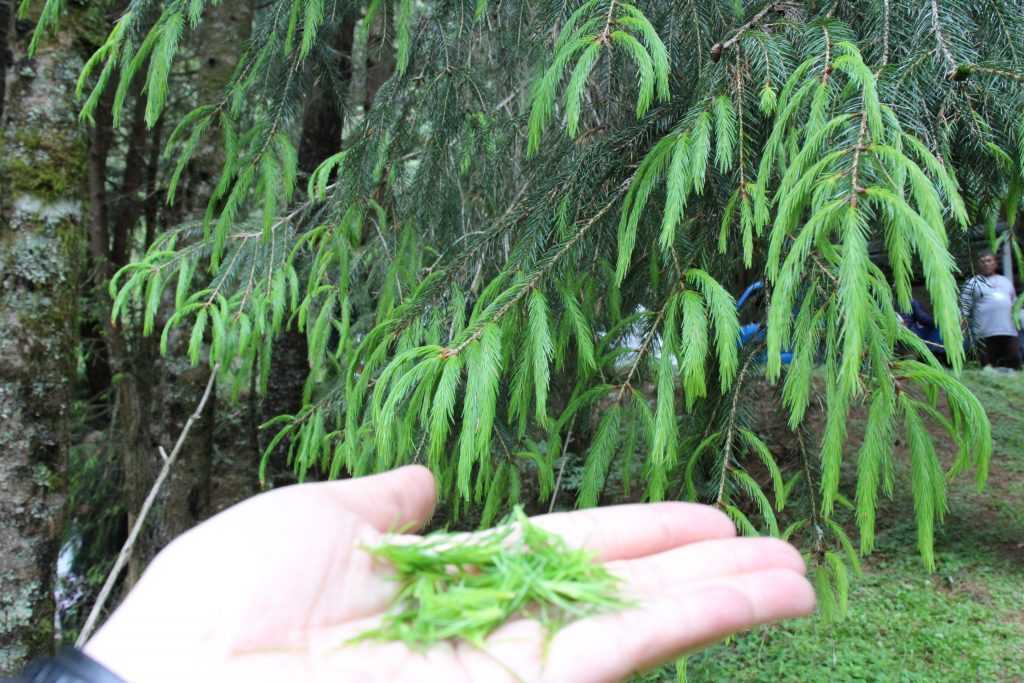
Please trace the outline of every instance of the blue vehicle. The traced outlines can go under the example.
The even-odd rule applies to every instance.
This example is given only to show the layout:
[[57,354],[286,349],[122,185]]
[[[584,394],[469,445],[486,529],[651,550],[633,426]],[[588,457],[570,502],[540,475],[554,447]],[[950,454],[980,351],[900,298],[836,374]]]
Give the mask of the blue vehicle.
[[944,344],[941,333],[935,324],[934,319],[917,300],[912,299],[910,312],[901,314],[901,318],[905,326],[912,331],[927,344],[934,353],[944,353]]
[[[938,358],[945,359],[944,342],[940,331],[936,325],[934,319],[917,300],[912,299],[910,312],[900,314],[904,325],[923,341]],[[739,343],[741,347],[747,344],[763,342],[766,336],[765,325],[761,318],[755,314],[755,319],[745,323],[741,323]],[[736,308],[739,313],[746,305],[755,303],[764,291],[764,281],[757,281],[745,289],[737,301]],[[781,352],[782,364],[789,364],[793,356],[792,349]],[[965,339],[965,348],[969,346],[969,340]]]
[[[739,345],[742,346],[753,343],[760,343],[764,341],[766,336],[765,324],[760,318],[749,322],[741,323]],[[738,314],[749,302],[753,306],[763,293],[764,281],[756,281],[745,289],[736,302],[736,307]],[[793,354],[792,350],[785,350],[780,353],[782,365],[788,365],[792,360]],[[766,353],[761,353],[758,362],[763,362],[766,357]]]
[[[900,316],[905,326],[922,340],[941,362],[946,362],[946,354],[943,337],[933,318],[915,298],[911,302],[911,310],[906,313],[901,313]],[[974,342],[969,326],[964,336],[964,350],[969,351]]]

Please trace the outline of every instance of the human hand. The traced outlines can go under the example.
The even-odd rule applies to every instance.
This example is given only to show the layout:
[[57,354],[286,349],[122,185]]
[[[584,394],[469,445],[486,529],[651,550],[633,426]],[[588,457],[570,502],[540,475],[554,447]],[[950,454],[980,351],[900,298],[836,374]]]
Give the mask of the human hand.
[[585,683],[615,681],[749,627],[812,612],[815,600],[800,555],[792,546],[772,538],[736,538],[732,521],[712,507],[686,503],[628,505],[540,516],[532,521],[563,536],[570,545],[588,547],[624,581],[624,591],[638,606],[569,623],[546,644],[544,627],[527,617],[511,620],[492,634],[482,650],[463,642],[443,642],[418,653],[400,643],[346,642],[379,623],[398,590],[388,567],[361,549],[378,544],[387,530],[422,526],[431,516],[435,498],[433,478],[423,467],[406,467],[385,474],[351,480],[288,487],[257,496],[227,510],[178,538],[159,554],[130,595],[86,647],[84,651],[132,683],[191,682],[402,682],[457,681]]

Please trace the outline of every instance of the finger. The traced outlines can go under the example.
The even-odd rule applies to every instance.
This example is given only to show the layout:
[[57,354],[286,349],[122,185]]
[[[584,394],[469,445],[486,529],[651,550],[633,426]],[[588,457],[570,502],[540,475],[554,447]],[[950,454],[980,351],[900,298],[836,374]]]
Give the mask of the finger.
[[801,575],[807,571],[802,555],[791,545],[774,537],[717,539],[690,544],[661,553],[634,560],[610,562],[607,566],[612,572],[624,579],[626,592],[640,599],[653,599],[679,587],[688,590],[690,584],[697,581],[774,569],[787,569]]
[[425,525],[432,517],[436,496],[433,476],[428,469],[416,465],[399,468],[382,474],[345,480],[306,485],[298,488],[308,495],[320,495],[362,518],[380,532],[396,531],[401,532],[417,530]]
[[651,602],[639,608],[584,620],[571,624],[554,636],[550,648],[550,657],[542,677],[546,681],[599,683],[618,680],[756,625],[810,614],[814,610],[815,598],[813,588],[801,574],[787,569],[775,569],[694,583],[691,590]]
[[538,525],[563,537],[572,547],[585,547],[596,552],[599,559],[606,561],[631,559],[665,551],[685,544],[711,539],[733,537],[736,532],[734,524],[725,514],[710,506],[681,502],[624,505],[539,516],[531,520]]
[[436,498],[433,475],[426,468],[414,465],[399,468],[385,473],[345,480],[287,486],[251,498],[226,510],[199,527],[206,530],[216,527],[235,525],[250,527],[258,526],[255,522],[267,518],[273,521],[276,528],[289,537],[299,528],[306,529],[312,520],[329,524],[338,519],[334,512],[350,513],[379,531],[410,531],[420,528],[431,519]]

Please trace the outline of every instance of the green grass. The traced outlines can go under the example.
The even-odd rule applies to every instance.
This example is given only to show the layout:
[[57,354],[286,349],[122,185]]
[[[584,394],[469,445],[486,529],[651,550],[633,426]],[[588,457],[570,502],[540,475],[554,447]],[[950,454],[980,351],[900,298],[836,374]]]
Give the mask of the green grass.
[[[912,503],[907,498],[889,502],[879,512],[878,548],[865,560],[864,577],[854,580],[847,619],[828,627],[815,617],[759,629],[687,658],[687,681],[910,681],[1024,681],[1024,378],[979,370],[965,371],[963,379],[985,405],[992,421],[995,450],[988,487],[979,494],[970,475],[950,483],[949,512],[936,537],[937,572],[928,574],[917,555]],[[676,681],[674,669],[670,667],[635,679],[647,683]]]

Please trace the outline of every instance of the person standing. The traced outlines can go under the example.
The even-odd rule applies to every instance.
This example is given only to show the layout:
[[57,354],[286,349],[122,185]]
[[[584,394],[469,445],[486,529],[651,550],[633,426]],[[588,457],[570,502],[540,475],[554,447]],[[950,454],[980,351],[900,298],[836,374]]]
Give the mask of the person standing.
[[965,320],[971,324],[974,338],[980,345],[981,364],[1017,369],[1021,367],[1018,336],[1013,320],[1012,308],[1016,295],[1012,282],[1004,276],[996,273],[997,261],[993,253],[985,251],[977,259],[978,273],[966,282],[961,292],[960,301],[961,312]]

